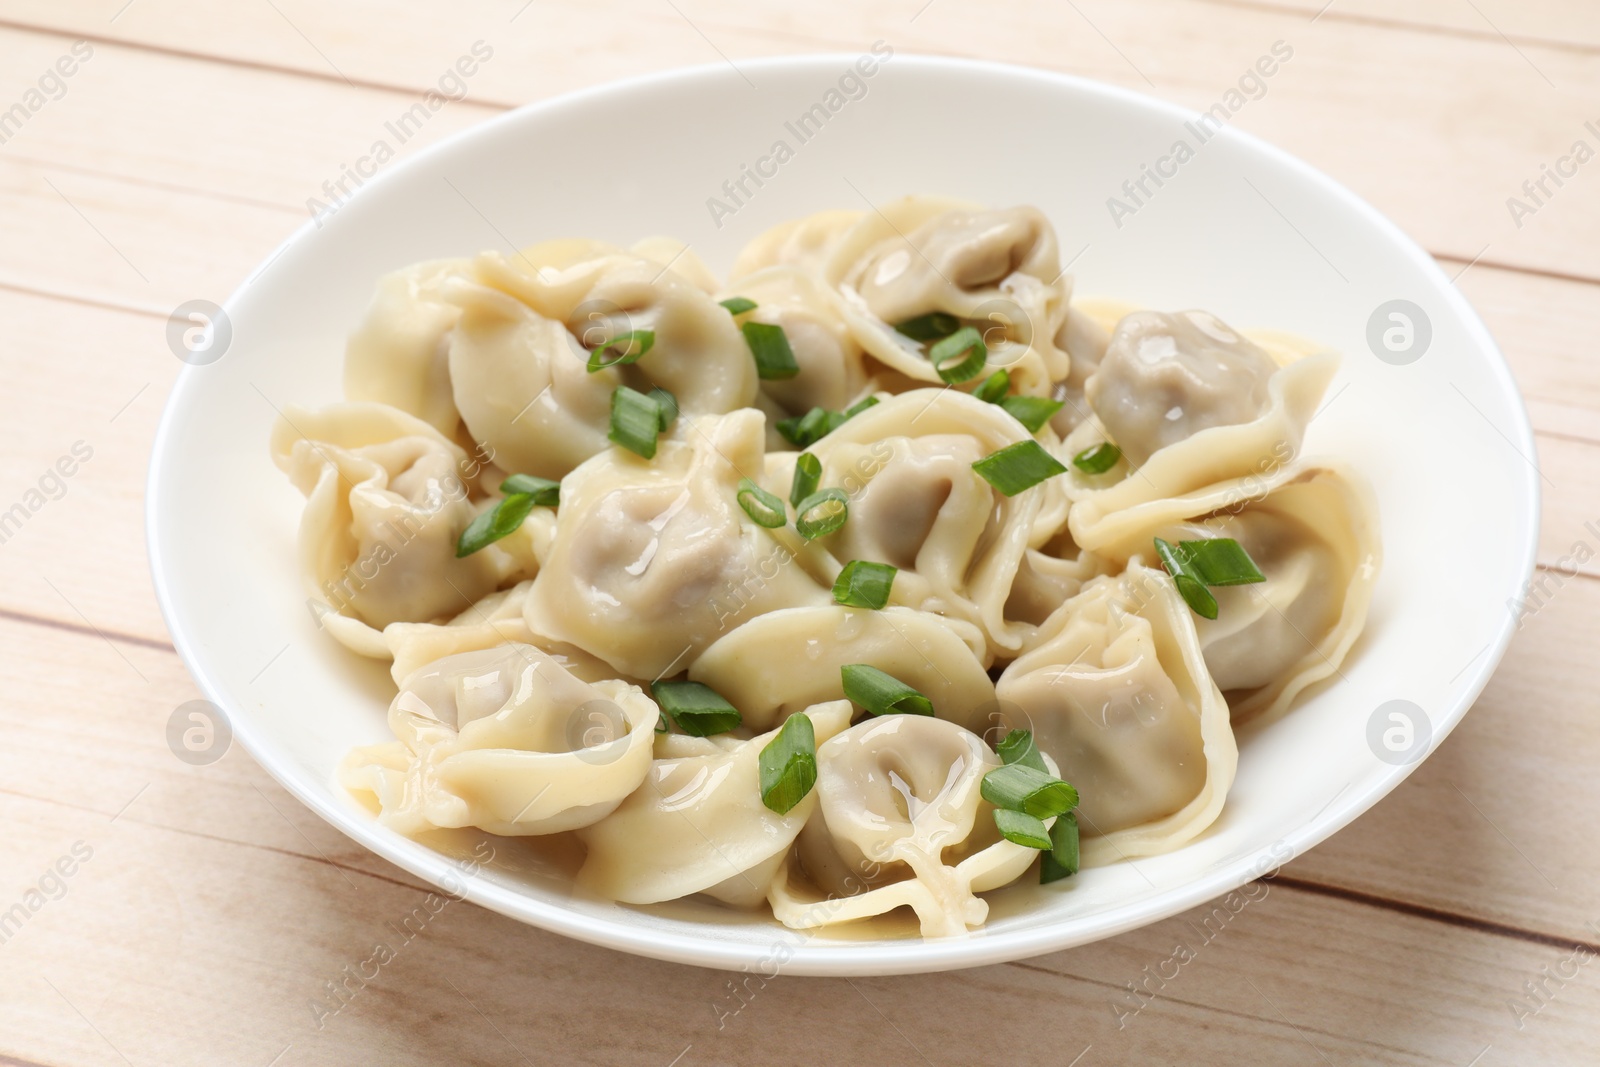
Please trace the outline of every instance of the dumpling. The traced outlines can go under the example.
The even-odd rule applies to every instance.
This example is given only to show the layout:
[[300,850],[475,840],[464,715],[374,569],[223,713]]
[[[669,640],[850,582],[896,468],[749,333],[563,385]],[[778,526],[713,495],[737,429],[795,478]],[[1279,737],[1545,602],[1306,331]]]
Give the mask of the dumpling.
[[1051,426],[1063,437],[1088,417],[1089,409],[1085,393],[1086,383],[1104,358],[1110,339],[1110,333],[1093,315],[1076,305],[1070,305],[1054,340],[1056,347],[1067,354],[1069,367],[1066,377],[1056,383],[1051,396],[1064,404],[1051,419]]
[[757,236],[742,249],[730,274],[730,284],[739,282],[750,275],[774,266],[797,267],[809,273],[817,273],[836,243],[862,216],[862,211],[846,210],[829,210],[781,223]]
[[937,713],[951,718],[994,706],[994,688],[981,659],[983,640],[976,628],[926,612],[893,606],[877,612],[831,604],[774,611],[751,619],[711,645],[689,667],[689,678],[712,687],[741,711],[745,725],[760,730],[778,724],[791,713],[842,696],[841,667],[864,662],[887,672],[929,697]]
[[863,351],[839,317],[827,293],[813,276],[795,267],[774,266],[742,279],[729,293],[756,301],[758,307],[746,315],[744,320],[776,325],[783,329],[800,371],[794,378],[762,381],[761,390],[786,415],[803,415],[815,406],[840,412],[861,398],[872,384],[869,368],[864,364]]
[[448,361],[450,336],[461,310],[444,297],[448,280],[464,276],[470,268],[470,259],[448,259],[425,262],[383,276],[362,323],[347,341],[344,366],[344,390],[348,400],[384,403],[421,418],[447,437],[454,438],[460,422],[450,384]]
[[386,656],[388,652],[376,630],[395,622],[424,622],[453,616],[502,584],[530,572],[537,563],[499,543],[460,560],[454,555],[458,538],[480,509],[467,498],[480,467],[430,425],[397,409],[375,403],[345,403],[312,410],[289,406],[273,426],[271,447],[274,460],[308,498],[299,529],[302,566],[315,603],[323,606],[321,622],[339,639],[365,655]]
[[[787,851],[818,803],[815,788],[785,815],[769,810],[761,800],[759,761],[761,751],[777,736],[777,729],[746,740],[674,737],[677,746],[690,752],[655,760],[641,785],[611,815],[578,833],[588,852],[577,880],[608,898],[632,904],[656,903],[701,892],[734,905],[750,907],[763,903]],[[848,727],[853,708],[841,700],[805,709],[819,745]]]
[[[476,257],[470,280],[457,280],[447,290],[462,312],[450,345],[449,370],[455,403],[474,439],[484,444],[496,463],[506,469],[558,480],[579,463],[607,448],[611,394],[622,383],[646,393],[657,385],[673,393],[683,413],[724,413],[753,403],[757,382],[754,360],[731,316],[697,285],[649,259],[586,242],[563,241],[533,247],[513,259],[489,252]],[[634,363],[588,371],[592,351],[631,330],[653,331],[652,347]]]
[[1234,723],[1281,712],[1309,685],[1336,672],[1363,627],[1382,557],[1375,501],[1361,476],[1339,464],[1310,461],[1263,478],[1241,479],[1177,498],[1150,502],[1117,517],[1122,536],[1101,551],[1118,566],[1138,557],[1155,566],[1154,537],[1172,542],[1227,537],[1239,542],[1266,578],[1266,582],[1212,589],[1219,607],[1218,619],[1193,618],[1206,666],[1228,699]]
[[1047,396],[1052,382],[1067,377],[1068,357],[1052,343],[1066,313],[1070,282],[1062,277],[1055,232],[1043,214],[1030,207],[990,210],[942,197],[905,197],[863,217],[835,243],[822,270],[823,278],[839,296],[841,310],[863,347],[877,359],[915,380],[939,382],[922,344],[895,331],[895,324],[940,311],[979,329],[989,347],[988,370],[1007,369],[1017,392]]
[[[995,688],[1003,729],[1030,729],[1040,750],[1058,763],[1061,777],[1079,789],[1083,863],[1096,864],[1168,851],[1197,836],[1216,820],[1235,775],[1238,754],[1225,701],[1207,672],[1189,610],[1168,576],[1135,563],[1121,576],[1095,579],[1047,620],[1027,649],[1006,668]],[[968,723],[979,730],[988,723]]]
[[347,788],[376,794],[382,824],[410,835],[436,828],[476,827],[500,835],[542,835],[588,826],[610,814],[642,782],[650,766],[659,708],[639,687],[617,680],[583,682],[543,651],[528,644],[514,643],[450,656],[423,667],[408,678],[389,708],[389,724],[399,741],[353,751],[341,767],[340,778]]
[[755,410],[743,410],[730,415],[680,419],[679,438],[661,440],[655,460],[644,460],[620,448],[610,449],[574,470],[564,482],[553,544],[527,599],[526,619],[534,631],[583,649],[631,676],[650,679],[684,668],[719,636],[755,615],[780,608],[828,602],[828,594],[795,557],[819,553],[813,546],[792,546],[749,519],[735,499],[741,475],[763,469],[763,417]]
[[991,805],[980,794],[983,776],[1002,762],[978,735],[942,719],[913,715],[892,715],[870,719],[817,746],[817,809],[800,833],[795,862],[774,881],[769,898],[775,917],[791,928],[807,929],[881,915],[903,905],[915,910],[924,937],[960,935],[987,919],[988,903],[976,895],[1020,878],[1038,856],[1037,850],[1002,839],[994,826]]

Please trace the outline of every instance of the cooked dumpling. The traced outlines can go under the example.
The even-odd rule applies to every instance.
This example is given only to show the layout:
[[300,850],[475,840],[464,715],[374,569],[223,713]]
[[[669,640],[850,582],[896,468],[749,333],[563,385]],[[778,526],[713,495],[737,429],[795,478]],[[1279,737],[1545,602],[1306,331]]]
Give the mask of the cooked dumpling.
[[448,362],[450,336],[461,310],[444,297],[448,280],[462,276],[470,269],[470,259],[446,259],[421,263],[383,276],[361,326],[350,336],[345,352],[344,387],[347,399],[384,403],[421,418],[448,437],[454,437],[460,420],[451,391]]
[[472,826],[503,835],[545,835],[589,825],[611,813],[642,782],[649,768],[659,708],[639,687],[618,680],[583,682],[543,651],[531,645],[516,643],[445,657],[409,676],[389,708],[389,724],[399,741],[352,752],[340,770],[346,787],[375,793],[381,807],[380,822],[403,833]]
[[742,249],[730,274],[730,284],[739,282],[748,276],[774,266],[796,267],[811,273],[818,273],[837,242],[862,216],[862,211],[846,210],[829,210],[781,223],[759,235]]
[[783,330],[800,371],[793,378],[762,381],[760,390],[785,415],[802,415],[814,407],[841,411],[862,397],[872,383],[859,346],[839,316],[830,297],[813,275],[794,267],[776,265],[743,279],[728,293],[755,301],[758,307],[742,316],[742,320],[776,325]]
[[[796,551],[750,520],[735,499],[741,474],[762,470],[763,419],[758,411],[744,410],[731,415],[680,419],[682,440],[661,440],[656,457],[648,462],[620,448],[610,449],[579,467],[564,482],[552,548],[527,601],[527,621],[535,631],[582,648],[630,676],[649,679],[684,668],[715,639],[747,619],[774,609],[827,602],[828,594],[793,557]],[[818,551],[801,546],[801,555]]]
[[[974,894],[1007,884],[1029,869],[1038,851],[999,838],[990,805],[979,795],[983,776],[1002,762],[979,736],[947,721],[918,715],[892,715],[868,720],[817,746],[817,810],[803,828],[797,846],[798,869],[780,874],[769,897],[776,918],[791,928],[812,928],[883,914],[903,905],[914,909],[924,936],[956,936],[986,920],[989,904]],[[812,886],[798,885],[792,875],[802,875]]]
[[531,570],[532,561],[514,556],[507,545],[496,545],[460,560],[455,557],[456,540],[480,509],[467,499],[478,469],[465,453],[425,422],[397,409],[374,403],[345,403],[314,410],[289,406],[275,424],[272,436],[272,458],[308,498],[299,529],[302,565],[315,602],[332,607],[322,621],[340,640],[366,655],[387,655],[382,638],[370,631],[392,623],[429,621],[456,615],[497,586]]
[[[1095,579],[1047,620],[1027,650],[1007,667],[996,687],[1003,729],[1030,729],[1039,748],[1059,765],[1061,776],[1078,789],[1084,863],[1096,864],[1172,850],[1206,829],[1218,816],[1235,774],[1238,756],[1225,701],[1206,670],[1190,613],[1169,577],[1135,563],[1121,576]],[[978,730],[989,723],[968,722]]]
[[1055,346],[1068,355],[1068,371],[1065,378],[1057,382],[1051,396],[1064,404],[1051,419],[1051,426],[1063,437],[1089,416],[1089,407],[1085,392],[1087,380],[1096,371],[1105,355],[1110,339],[1110,333],[1095,317],[1074,304],[1069,307],[1054,340]]
[[[770,886],[792,842],[817,805],[815,788],[786,814],[777,814],[762,803],[759,764],[760,752],[778,735],[775,729],[750,739],[673,737],[673,748],[683,751],[654,761],[642,784],[611,815],[578,833],[588,852],[577,879],[610,899],[636,904],[652,903],[701,893],[746,908],[764,903]],[[842,700],[805,709],[819,745],[849,726],[852,707]]]

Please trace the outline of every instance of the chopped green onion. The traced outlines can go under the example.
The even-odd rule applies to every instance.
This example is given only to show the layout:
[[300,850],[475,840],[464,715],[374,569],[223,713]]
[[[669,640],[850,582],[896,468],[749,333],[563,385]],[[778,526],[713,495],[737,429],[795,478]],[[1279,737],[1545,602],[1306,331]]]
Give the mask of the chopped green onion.
[[1026,730],[1013,730],[995,746],[995,750],[1005,764],[1019,764],[1046,773],[1048,769],[1034,741],[1032,733]]
[[735,296],[718,302],[731,314],[736,316],[754,309],[758,306],[756,302],[741,296]]
[[821,462],[813,453],[803,452],[797,457],[789,499],[791,504],[796,506],[817,491],[822,472]]
[[973,469],[1005,496],[1013,496],[1050,478],[1065,472],[1066,468],[1035,440],[1030,439],[1007,446],[972,464]]
[[845,421],[877,405],[880,401],[876,395],[868,395],[847,409],[842,413]]
[[993,813],[995,822],[1003,837],[1010,842],[1043,851],[1052,849],[1052,841],[1048,829],[1042,820],[1034,816],[1018,811],[996,808]]
[[657,404],[659,411],[658,426],[661,431],[666,431],[679,415],[680,409],[675,396],[664,388],[654,386],[648,395]]
[[893,326],[896,331],[907,337],[920,342],[934,341],[956,332],[960,327],[960,322],[956,317],[944,312],[931,312],[902,322]]
[[814,407],[804,415],[782,420],[776,423],[776,428],[783,437],[798,448],[810,447],[845,421],[845,415],[819,407]]
[[815,492],[796,505],[796,530],[807,540],[813,540],[835,532],[845,524],[848,516],[847,497],[841,489],[829,488]]
[[1047,884],[1078,873],[1079,867],[1079,823],[1075,812],[1069,812],[1057,818],[1050,830],[1052,849],[1041,856],[1040,884]]
[[651,684],[651,693],[664,715],[670,717],[683,732],[692,736],[701,737],[727,732],[741,726],[742,716],[735,707],[713,689],[701,683],[690,681],[658,681]]
[[1121,458],[1120,448],[1108,442],[1103,442],[1077,453],[1072,460],[1073,465],[1083,472],[1090,474],[1102,474],[1110,470]]
[[536,504],[533,495],[522,493],[513,493],[504,497],[491,508],[474,518],[459,537],[455,553],[458,559],[472,554],[516,531],[520,527]]
[[1265,581],[1265,577],[1245,550],[1236,540],[1229,538],[1214,538],[1177,542],[1176,549],[1199,575],[1206,585],[1211,587],[1251,584]]
[[1064,814],[1077,806],[1079,798],[1075,787],[1047,773],[1021,763],[1010,763],[985,773],[979,790],[983,797],[998,808],[1025,812],[1041,819]]
[[757,524],[766,528],[778,528],[786,525],[787,515],[783,501],[760,487],[748,478],[743,478],[739,483],[736,499],[747,515]]
[[975,398],[988,403],[999,403],[1009,391],[1010,383],[1009,374],[1005,369],[994,371],[972,394]]
[[932,703],[927,697],[888,673],[866,664],[848,664],[840,667],[844,695],[872,715],[902,714],[935,715]]
[[[590,374],[609,367],[635,363],[653,347],[655,334],[653,330],[638,329],[625,332],[604,343],[590,353],[587,368]],[[605,359],[606,354],[620,347],[620,353],[613,359]]]
[[741,328],[749,348],[755,360],[759,379],[767,380],[781,380],[795,377],[800,371],[787,337],[782,326],[752,321],[746,321]]
[[969,380],[982,372],[987,360],[987,348],[980,333],[974,327],[965,327],[932,345],[928,352],[928,357],[939,377],[948,384],[955,384]]
[[652,459],[656,453],[661,414],[660,406],[651,397],[625,386],[618,386],[612,394],[609,439],[646,459]]
[[787,719],[776,737],[759,754],[759,782],[764,806],[781,815],[786,814],[804,799],[814,786],[817,776],[814,727],[805,713],[796,713]]
[[1214,620],[1218,617],[1219,606],[1215,598],[1207,588],[1203,577],[1193,565],[1187,554],[1180,551],[1178,547],[1160,538],[1155,538],[1154,542],[1157,554],[1165,568],[1172,577],[1179,593],[1194,612],[1204,618]]
[[841,571],[833,587],[834,602],[847,606],[880,610],[886,606],[897,571],[893,565],[852,559]]
[[1064,405],[1064,401],[1053,400],[1041,397],[1020,395],[1002,397],[997,404],[1019,421],[1032,433],[1037,433]]
[[513,474],[501,483],[500,490],[503,495],[524,494],[532,497],[534,505],[552,507],[558,506],[559,502],[560,482],[524,474]]

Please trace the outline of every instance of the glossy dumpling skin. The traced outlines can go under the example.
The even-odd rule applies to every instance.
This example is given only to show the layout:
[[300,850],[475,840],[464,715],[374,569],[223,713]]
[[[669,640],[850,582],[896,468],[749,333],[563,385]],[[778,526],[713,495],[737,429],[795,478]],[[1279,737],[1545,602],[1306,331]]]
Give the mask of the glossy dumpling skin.
[[614,447],[581,465],[565,481],[550,554],[535,580],[527,602],[526,619],[532,630],[583,649],[630,676],[651,679],[682,670],[718,637],[756,615],[781,608],[827,602],[829,596],[795,555],[813,555],[815,548],[789,545],[750,520],[735,499],[742,472],[762,470],[764,421],[758,411],[744,410],[725,416],[679,417],[678,439],[663,439],[650,462]]
[[729,275],[730,285],[736,285],[749,276],[775,266],[795,267],[812,274],[819,274],[827,258],[839,241],[863,216],[863,212],[852,210],[828,210],[781,223],[757,236],[742,249]]
[[758,322],[779,326],[785,333],[800,371],[794,378],[761,381],[761,394],[772,402],[783,416],[802,415],[815,406],[837,411],[844,410],[868,392],[873,382],[863,351],[835,309],[833,300],[812,274],[793,266],[772,266],[740,280],[726,295],[752,299],[758,306],[740,317],[740,322]]
[[423,419],[447,437],[454,438],[460,421],[450,385],[448,360],[451,334],[461,310],[446,298],[446,288],[451,279],[464,277],[470,269],[470,259],[448,259],[420,263],[383,276],[363,321],[349,339],[345,350],[344,387],[347,399],[385,403]]
[[610,814],[642,781],[649,768],[659,710],[638,687],[619,681],[582,682],[542,649],[514,643],[449,656],[421,668],[407,679],[389,708],[389,725],[399,741],[352,752],[339,772],[347,788],[375,793],[381,808],[380,822],[403,833],[471,826],[501,835],[541,835],[587,826]]
[[388,653],[376,631],[394,622],[423,622],[452,616],[537,564],[511,550],[524,541],[490,547],[464,559],[455,558],[456,540],[482,507],[469,499],[480,466],[430,425],[397,409],[375,403],[344,403],[313,410],[289,406],[272,428],[272,458],[308,499],[300,524],[300,552],[307,583],[325,627],[360,653],[382,656]]
[[[815,788],[785,815],[769,810],[761,800],[759,756],[778,733],[774,730],[748,739],[675,737],[674,755],[655,759],[642,784],[610,816],[578,832],[588,851],[578,881],[608,898],[632,904],[656,903],[702,892],[739,907],[761,905],[788,849],[817,805]],[[835,701],[801,711],[811,720],[818,745],[848,727],[852,710],[847,701]]]
[[1266,582],[1212,590],[1220,608],[1217,620],[1194,619],[1207,667],[1228,700],[1235,723],[1281,714],[1306,687],[1336,672],[1363,628],[1382,560],[1376,501],[1360,474],[1330,460],[1308,460],[1261,478],[1241,479],[1173,499],[1155,501],[1135,509],[1124,524],[1126,535],[1102,550],[1115,565],[1139,558],[1154,567],[1153,539],[1159,537],[1172,542],[1228,537],[1238,541],[1265,575]]
[[1040,749],[1059,765],[1061,776],[1079,789],[1084,862],[1096,864],[1172,850],[1205,830],[1218,816],[1237,769],[1237,751],[1224,698],[1206,671],[1190,612],[1167,575],[1134,564],[1121,576],[1095,579],[1047,620],[1028,649],[1006,668],[995,688],[1004,729],[1030,729]]
[[814,928],[879,915],[905,905],[916,911],[924,937],[960,935],[987,919],[988,903],[975,894],[1015,881],[1035,861],[1037,851],[1001,839],[993,824],[992,807],[979,795],[983,776],[1002,762],[980,737],[946,720],[916,715],[889,715],[862,722],[818,747],[817,809],[801,832],[791,867],[774,882],[769,901],[777,918],[790,928]]

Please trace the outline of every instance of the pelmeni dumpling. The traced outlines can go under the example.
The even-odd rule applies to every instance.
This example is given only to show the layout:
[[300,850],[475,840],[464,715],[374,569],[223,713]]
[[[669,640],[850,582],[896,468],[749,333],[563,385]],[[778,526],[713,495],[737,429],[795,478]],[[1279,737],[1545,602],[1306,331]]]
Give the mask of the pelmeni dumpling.
[[[794,558],[796,551],[750,520],[735,499],[741,475],[763,469],[763,421],[761,413],[749,408],[726,416],[680,417],[679,439],[663,439],[652,461],[613,447],[582,465],[565,479],[551,552],[528,597],[526,618],[535,631],[582,648],[630,676],[649,679],[683,669],[721,635],[753,616],[781,608],[828,602],[828,594]],[[802,546],[802,555],[820,551]]]
[[[768,890],[789,848],[818,803],[815,788],[786,814],[775,813],[761,801],[759,754],[777,736],[777,729],[746,740],[673,736],[673,747],[687,752],[655,760],[641,785],[611,815],[578,833],[588,852],[577,880],[611,899],[634,904],[652,903],[702,893],[734,905],[752,907],[765,902]],[[847,701],[840,700],[807,708],[818,746],[848,727],[853,709]]]
[[274,425],[271,444],[273,459],[307,497],[299,531],[303,570],[315,601],[333,610],[320,613],[323,624],[339,639],[364,655],[387,656],[387,649],[375,631],[395,622],[424,622],[454,616],[499,585],[531,572],[537,562],[513,552],[524,541],[510,541],[459,560],[454,556],[458,537],[481,509],[467,498],[480,467],[430,425],[397,409],[376,403],[345,403],[314,410],[289,406]]
[[951,717],[994,706],[994,689],[980,656],[984,640],[975,627],[930,613],[894,606],[877,612],[831,604],[774,611],[752,618],[711,645],[689,667],[689,678],[709,685],[740,709],[746,726],[760,730],[778,724],[791,713],[842,696],[841,667],[863,662],[888,672],[929,698],[938,713]]
[[960,935],[987,919],[988,903],[975,894],[1007,884],[1024,874],[1038,856],[1036,850],[1001,839],[993,823],[992,808],[979,794],[984,774],[1002,765],[1000,759],[978,736],[948,721],[918,715],[892,715],[868,720],[817,746],[817,809],[801,832],[792,868],[774,881],[769,900],[775,916],[790,928],[805,929],[872,917],[906,905],[917,913],[923,937]]
[[1217,620],[1193,619],[1207,667],[1228,700],[1234,723],[1281,712],[1309,685],[1336,672],[1363,626],[1382,558],[1375,501],[1361,476],[1338,463],[1309,462],[1257,479],[1239,479],[1177,498],[1153,501],[1116,517],[1124,535],[1101,551],[1117,567],[1139,557],[1155,566],[1154,537],[1172,542],[1227,537],[1239,542],[1266,578],[1265,582],[1212,589],[1219,607]]
[[861,348],[838,315],[831,297],[812,274],[795,267],[774,265],[740,280],[729,293],[755,301],[758,307],[742,316],[742,320],[776,325],[783,330],[800,371],[794,378],[762,381],[760,390],[786,415],[802,415],[814,407],[841,411],[860,399],[873,383]]
[[[1099,864],[1172,850],[1205,830],[1218,816],[1237,769],[1237,750],[1225,700],[1207,672],[1189,610],[1168,576],[1135,563],[1122,576],[1097,578],[1047,620],[1025,652],[1007,667],[996,687],[1002,728],[1031,730],[1039,749],[1058,763],[1061,777],[1078,788],[1084,864]],[[980,730],[992,724],[980,721],[966,724]]]
[[864,212],[853,210],[828,210],[781,223],[764,232],[745,245],[737,258],[729,276],[731,284],[740,283],[744,278],[773,266],[786,266],[799,268],[816,275],[838,241],[862,216]]
[[988,370],[1008,369],[1016,392],[1047,396],[1052,382],[1067,377],[1068,357],[1052,343],[1066,312],[1071,282],[1062,277],[1054,229],[1040,212],[1027,206],[991,211],[959,201],[933,197],[905,197],[864,216],[835,242],[822,269],[823,280],[839,295],[842,314],[865,349],[880,361],[918,381],[939,382],[922,344],[897,332],[893,326],[932,312],[943,312],[979,329],[989,349]]
[[650,766],[659,708],[639,687],[618,680],[583,682],[538,647],[514,643],[450,656],[425,666],[407,678],[390,707],[389,724],[399,741],[352,752],[339,772],[346,787],[375,794],[381,807],[380,822],[403,833],[472,826],[501,835],[543,835],[590,825],[611,813],[642,782]]
[[461,310],[444,297],[448,280],[464,276],[470,269],[470,260],[457,258],[424,262],[383,276],[362,323],[350,337],[345,349],[344,388],[348,400],[382,402],[421,418],[448,437],[454,438],[460,419],[451,390],[448,361],[450,336]]
[[1089,407],[1085,392],[1086,383],[1104,358],[1111,334],[1094,315],[1076,305],[1070,305],[1054,339],[1056,347],[1067,354],[1069,366],[1066,377],[1056,382],[1051,397],[1064,405],[1051,419],[1052,428],[1063,437],[1089,417]]

